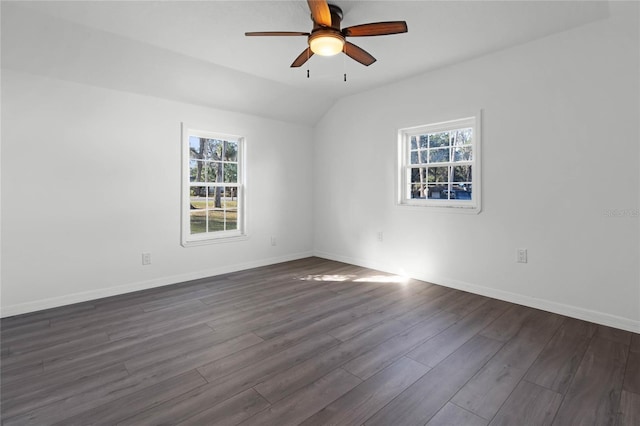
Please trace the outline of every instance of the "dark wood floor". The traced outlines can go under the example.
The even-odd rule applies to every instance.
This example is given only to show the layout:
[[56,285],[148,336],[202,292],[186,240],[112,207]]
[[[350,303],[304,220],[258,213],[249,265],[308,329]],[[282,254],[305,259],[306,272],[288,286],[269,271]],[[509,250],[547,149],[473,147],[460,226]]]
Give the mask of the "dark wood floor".
[[170,424],[357,425],[640,425],[640,335],[417,281],[401,283],[388,274],[318,258],[311,258],[272,266],[10,318],[1,320],[2,423],[6,425]]

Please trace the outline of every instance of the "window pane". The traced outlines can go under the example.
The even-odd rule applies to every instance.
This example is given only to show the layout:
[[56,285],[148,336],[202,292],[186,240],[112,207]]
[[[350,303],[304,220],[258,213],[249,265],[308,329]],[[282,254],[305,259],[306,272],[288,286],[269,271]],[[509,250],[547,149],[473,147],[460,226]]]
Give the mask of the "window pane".
[[449,190],[447,185],[433,184],[429,184],[428,191],[428,198],[431,199],[453,200],[457,199],[457,195],[458,191],[453,189]]
[[225,212],[226,226],[226,230],[233,230],[237,229],[237,210],[229,210]]
[[205,167],[205,176],[206,182],[217,182],[218,180],[218,166],[222,163],[213,163],[210,161],[208,161],[204,163]]
[[428,167],[428,182],[441,182],[445,183],[449,181],[448,171],[450,167],[446,166],[442,167]]
[[472,147],[470,146],[461,146],[463,147],[458,147],[454,148],[454,161],[471,161],[473,160],[472,153]]
[[422,148],[427,148],[428,146],[428,135],[420,135],[419,144],[421,149]]
[[204,162],[197,160],[190,160],[190,182],[205,182],[206,174],[204,168]]
[[424,150],[420,152],[420,159],[421,163],[425,164],[428,163],[428,155],[429,151],[425,150]]
[[238,194],[238,187],[227,187],[224,189],[223,200],[223,206],[228,209],[237,207],[238,199],[237,200]]
[[443,133],[430,134],[429,137],[429,147],[433,148],[434,147],[440,147],[449,146],[449,132],[441,132]]
[[224,231],[224,210],[207,210],[208,216],[208,232]]
[[224,166],[224,182],[229,183],[237,183],[238,180],[237,165],[236,163],[225,163]]
[[206,162],[206,168],[207,172],[206,174],[207,182],[222,182],[223,174],[223,163],[219,162]]
[[415,136],[411,136],[410,139],[410,149],[413,150],[417,149],[417,137]]
[[422,184],[412,184],[410,188],[410,192],[411,196],[412,199],[425,198],[426,196],[426,186]]
[[224,189],[222,205],[224,209],[236,209],[238,201],[236,196],[237,192],[237,188],[229,187]]
[[222,158],[226,161],[237,162],[238,146],[237,142],[233,141],[225,141],[224,144],[224,158]]
[[201,139],[195,136],[189,136],[189,150],[191,159],[203,159],[204,141],[202,144],[200,143]]
[[449,162],[450,160],[450,149],[448,148],[442,148],[438,149],[433,149],[429,151],[429,161],[430,163],[434,163]]
[[410,182],[413,183],[421,183],[426,182],[426,172],[427,168],[421,167],[423,168],[411,168],[410,170],[411,178]]
[[223,188],[218,186],[212,186],[208,188],[208,193],[207,208],[211,209],[214,208],[222,208],[222,200]]
[[222,188],[221,187],[213,186],[208,186],[207,189],[207,194],[208,198],[213,199],[219,192]]
[[472,166],[468,165],[462,166],[453,166],[453,182],[472,182]]
[[455,191],[457,201],[458,200],[471,200],[472,198],[472,194],[470,185],[467,187],[458,187]]
[[418,152],[416,151],[412,151],[411,154],[411,164],[417,164],[419,163],[418,156]]
[[441,191],[441,198],[446,199],[456,199],[456,191],[452,189],[451,190],[447,189],[445,189]]
[[206,143],[205,155],[205,159],[212,160],[221,160],[223,152],[223,141],[218,140],[214,139],[205,139]]
[[428,198],[431,199],[447,199],[447,196],[445,192],[447,190],[447,186],[446,185],[436,184],[428,184]]
[[202,210],[190,210],[190,233],[193,234],[206,233],[206,211]]
[[206,187],[202,187],[198,186],[199,187],[190,187],[190,209],[202,209],[206,208]]
[[211,210],[212,209],[218,208],[222,208],[222,205],[220,201],[216,207],[216,199],[214,194],[212,191],[211,198],[208,198],[206,204],[207,207],[206,208]]
[[462,145],[471,144],[472,134],[472,129],[470,128],[463,129],[457,130],[452,134],[453,140],[452,145]]

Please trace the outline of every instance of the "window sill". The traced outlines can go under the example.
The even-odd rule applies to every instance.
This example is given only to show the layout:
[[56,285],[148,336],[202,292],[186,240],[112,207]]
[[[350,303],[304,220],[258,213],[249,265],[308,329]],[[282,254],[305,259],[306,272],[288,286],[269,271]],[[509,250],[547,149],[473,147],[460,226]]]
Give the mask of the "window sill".
[[244,241],[249,239],[249,235],[236,235],[238,236],[218,237],[196,240],[182,241],[181,245],[186,248],[206,245],[237,242],[240,241]]
[[473,205],[457,205],[446,204],[446,205],[435,203],[413,202],[401,202],[396,204],[397,207],[413,209],[430,209],[435,212],[446,213],[478,214],[481,212],[481,207]]

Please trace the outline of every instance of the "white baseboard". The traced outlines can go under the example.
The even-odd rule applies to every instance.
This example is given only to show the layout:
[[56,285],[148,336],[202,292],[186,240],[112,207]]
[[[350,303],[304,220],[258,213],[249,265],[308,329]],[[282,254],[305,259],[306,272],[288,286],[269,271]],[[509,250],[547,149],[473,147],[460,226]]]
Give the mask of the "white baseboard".
[[[496,289],[437,276],[410,276],[412,278],[431,283],[501,300],[526,306],[562,315],[624,330],[640,334],[640,321],[570,305]],[[364,267],[394,274],[402,274],[397,270],[387,265],[362,259],[358,259],[326,252],[316,251],[314,256]]]
[[102,298],[184,282],[258,267],[300,259],[313,256],[313,252],[303,252],[284,256],[268,258],[250,262],[227,265],[221,267],[194,272],[121,285],[97,290],[76,293],[58,297],[39,300],[20,304],[5,306],[0,313],[2,318],[83,302],[94,300]]

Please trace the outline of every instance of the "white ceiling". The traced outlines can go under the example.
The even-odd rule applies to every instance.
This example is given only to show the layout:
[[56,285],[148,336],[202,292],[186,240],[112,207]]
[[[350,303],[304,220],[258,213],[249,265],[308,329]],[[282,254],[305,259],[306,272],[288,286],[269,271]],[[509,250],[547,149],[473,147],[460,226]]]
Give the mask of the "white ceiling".
[[[306,47],[305,37],[244,37],[244,31],[311,31],[311,22],[306,1],[158,1],[2,2],[2,67],[117,89],[148,94],[313,125],[338,98],[520,44],[607,17],[609,8],[606,2],[582,1],[356,1],[334,0],[344,11],[343,27],[375,21],[407,20],[408,34],[349,39],[379,59],[368,68],[342,55],[329,58],[315,56],[302,68],[292,69],[288,66]],[[307,67],[312,78],[305,78]],[[345,71],[349,81],[342,81]]]

